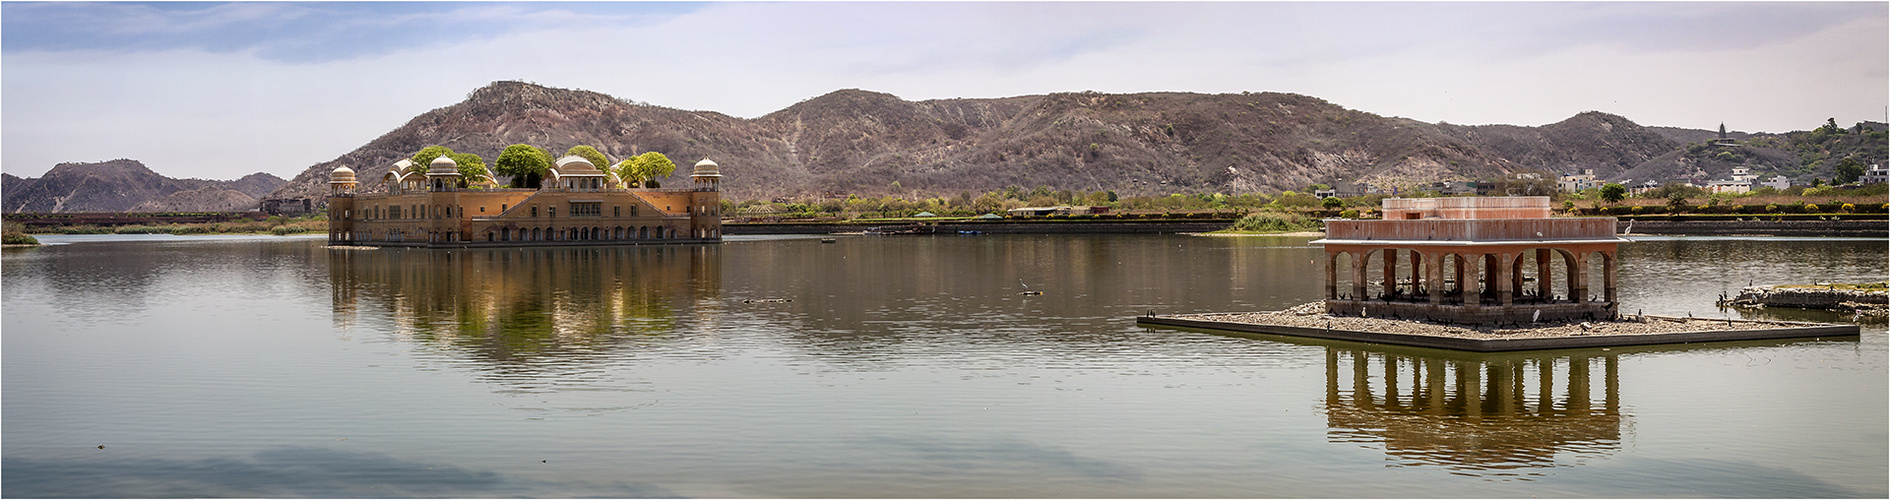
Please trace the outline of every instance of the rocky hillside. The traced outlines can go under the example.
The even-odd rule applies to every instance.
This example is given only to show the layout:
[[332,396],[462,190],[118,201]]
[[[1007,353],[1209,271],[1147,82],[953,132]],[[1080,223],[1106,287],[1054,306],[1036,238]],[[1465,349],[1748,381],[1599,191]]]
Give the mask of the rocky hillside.
[[256,173],[234,181],[171,178],[158,174],[136,160],[119,159],[95,163],[61,163],[39,178],[21,178],[8,174],[0,174],[0,208],[7,212],[112,212],[135,211],[227,211],[256,209],[259,197],[281,186],[286,181],[266,173]]
[[1177,93],[1107,94],[1086,92],[1000,98],[907,101],[888,94],[858,90],[839,90],[754,119],[652,106],[589,91],[556,89],[518,82],[497,82],[471,92],[465,101],[431,111],[339,158],[311,166],[268,198],[322,197],[330,170],[342,164],[357,170],[366,191],[379,191],[380,177],[394,161],[435,143],[493,160],[506,144],[531,143],[558,152],[575,145],[591,145],[615,159],[651,150],[665,153],[682,166],[669,185],[686,182],[687,166],[704,157],[720,163],[729,197],[741,199],[843,194],[951,194],[1016,186],[1080,190],[1114,190],[1124,194],[1272,191],[1303,188],[1306,184],[1362,180],[1391,185],[1489,177],[1512,171],[1593,169],[1605,177],[1623,172],[1681,147],[1681,141],[1618,116],[1593,111],[1542,127],[1431,124],[1351,110],[1313,97],[1280,93],[1205,94]]

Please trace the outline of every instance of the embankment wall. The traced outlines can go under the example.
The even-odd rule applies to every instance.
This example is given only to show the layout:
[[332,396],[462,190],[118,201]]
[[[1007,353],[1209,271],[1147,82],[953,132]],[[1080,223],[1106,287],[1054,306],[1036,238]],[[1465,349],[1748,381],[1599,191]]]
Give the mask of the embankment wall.
[[1631,223],[1631,234],[1719,236],[1748,235],[1852,237],[1890,238],[1890,221],[1882,220],[1737,221],[1715,220],[1669,220],[1617,220],[1616,233],[1628,231]]

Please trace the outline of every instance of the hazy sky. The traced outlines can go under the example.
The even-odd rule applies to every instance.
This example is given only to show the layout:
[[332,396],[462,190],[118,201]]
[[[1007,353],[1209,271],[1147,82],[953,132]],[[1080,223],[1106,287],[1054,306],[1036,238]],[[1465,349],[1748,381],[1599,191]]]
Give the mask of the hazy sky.
[[1592,109],[1619,114],[1644,125],[1782,132],[1814,128],[1833,116],[1845,127],[1861,120],[1884,120],[1890,87],[1890,3],[1631,3],[1273,3],[993,3],[6,3],[0,11],[0,170],[23,177],[37,177],[59,162],[133,158],[168,176],[228,179],[263,170],[285,178],[358,147],[427,110],[455,104],[470,91],[498,79],[596,91],[661,106],[755,117],[840,88],[862,88],[913,99],[997,97],[1065,91],[1291,92],[1315,96],[1348,108],[1430,122],[1541,125]]

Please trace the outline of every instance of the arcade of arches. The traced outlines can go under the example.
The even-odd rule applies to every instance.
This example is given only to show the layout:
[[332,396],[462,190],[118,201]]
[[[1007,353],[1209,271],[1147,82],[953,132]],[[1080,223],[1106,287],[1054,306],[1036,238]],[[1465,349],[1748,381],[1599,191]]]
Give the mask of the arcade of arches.
[[1441,212],[1453,217],[1391,217],[1402,199],[1386,199],[1387,220],[1327,220],[1328,238],[1313,242],[1325,248],[1324,279],[1327,313],[1477,324],[1518,324],[1539,321],[1612,318],[1617,312],[1616,276],[1618,243],[1626,241],[1613,235],[1613,218],[1553,219],[1546,217],[1547,197],[1539,197],[1545,216],[1530,217],[1506,206],[1499,218],[1478,218],[1476,202],[1517,205],[1517,199],[1464,198],[1448,199],[1464,208]]

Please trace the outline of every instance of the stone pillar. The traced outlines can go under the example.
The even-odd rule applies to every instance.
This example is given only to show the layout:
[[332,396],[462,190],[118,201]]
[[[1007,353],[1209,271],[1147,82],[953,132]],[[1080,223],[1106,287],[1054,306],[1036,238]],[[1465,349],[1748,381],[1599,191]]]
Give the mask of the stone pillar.
[[1325,299],[1330,300],[1337,299],[1336,266],[1336,260],[1338,253],[1328,247],[1326,254],[1326,261],[1323,265],[1325,278]]
[[1445,289],[1443,281],[1442,266],[1443,253],[1426,253],[1422,255],[1422,260],[1425,264],[1425,278],[1423,282],[1427,289],[1430,304],[1437,305],[1442,304],[1444,300]]
[[1572,302],[1579,302],[1576,298],[1578,286],[1582,273],[1580,272],[1579,257],[1569,251],[1557,249],[1556,251],[1561,254],[1565,263],[1565,279],[1566,283],[1564,289],[1568,296],[1568,299]]
[[1535,254],[1537,269],[1536,280],[1538,300],[1544,300],[1550,298],[1552,291],[1551,251],[1546,248],[1537,248]]
[[1479,272],[1472,263],[1470,258],[1458,254],[1457,259],[1457,282],[1460,286],[1462,303],[1466,306],[1480,306],[1480,292],[1475,282],[1479,276]]
[[1382,273],[1384,284],[1382,289],[1387,298],[1397,295],[1398,286],[1397,283],[1397,267],[1399,250],[1395,248],[1387,248],[1382,251],[1383,255],[1383,273]]
[[1571,264],[1570,281],[1570,295],[1571,301],[1577,304],[1586,304],[1588,300],[1588,293],[1589,271],[1586,262],[1587,254],[1574,254]]
[[1366,299],[1366,293],[1367,287],[1365,282],[1366,272],[1366,267],[1368,263],[1369,252],[1365,251],[1360,251],[1353,254],[1352,263],[1350,273],[1352,284],[1352,300],[1362,301]]
[[1424,273],[1425,265],[1425,256],[1416,249],[1411,251],[1411,292],[1413,297],[1416,297],[1418,288],[1425,283]]
[[1514,298],[1519,297],[1523,290],[1523,282],[1524,278],[1523,265],[1523,254],[1517,253],[1506,255],[1510,277],[1510,299],[1506,299],[1505,305],[1512,302]]
[[1492,255],[1494,262],[1498,268],[1486,281],[1493,283],[1498,302],[1501,306],[1509,306],[1513,304],[1514,292],[1520,279],[1520,266],[1515,265],[1512,254],[1506,252]]
[[1617,300],[1616,275],[1617,269],[1617,261],[1615,253],[1603,253],[1604,261],[1604,300],[1611,304],[1615,304]]

